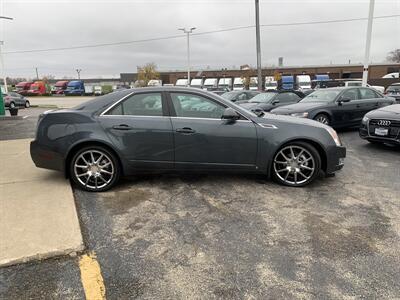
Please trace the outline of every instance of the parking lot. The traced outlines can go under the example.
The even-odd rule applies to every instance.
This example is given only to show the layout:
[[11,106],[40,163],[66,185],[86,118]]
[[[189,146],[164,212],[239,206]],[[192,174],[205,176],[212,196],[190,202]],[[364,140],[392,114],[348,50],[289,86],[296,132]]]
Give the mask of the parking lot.
[[[73,189],[86,250],[77,257],[63,257],[0,269],[0,298],[14,299],[37,298],[57,298],[80,299],[84,294],[79,267],[80,256],[87,253],[95,256],[100,266],[106,294],[108,299],[151,298],[172,298],[177,299],[200,298],[249,299],[268,298],[273,299],[336,298],[384,298],[391,299],[400,297],[400,194],[400,151],[396,147],[371,145],[359,138],[357,129],[338,132],[348,150],[344,169],[334,177],[321,179],[304,188],[287,188],[266,180],[262,176],[238,175],[150,175],[125,179],[109,192],[95,194]],[[21,111],[27,119],[0,121],[1,139],[9,139],[33,137],[37,115],[45,108],[33,108]]]

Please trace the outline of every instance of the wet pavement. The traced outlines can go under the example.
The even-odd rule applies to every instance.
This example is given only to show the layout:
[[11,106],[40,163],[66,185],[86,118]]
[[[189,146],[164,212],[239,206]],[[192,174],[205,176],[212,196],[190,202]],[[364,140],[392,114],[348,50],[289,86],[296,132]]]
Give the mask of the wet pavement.
[[[400,190],[400,149],[394,147],[371,145],[359,138],[357,131],[343,131],[340,135],[348,151],[344,169],[334,177],[320,179],[307,188],[291,188],[280,186],[259,176],[239,175],[154,175],[125,179],[112,191],[97,194],[74,190],[86,251],[94,251],[100,265],[108,299],[165,299],[221,299],[333,299],[349,297],[391,299],[400,297]],[[0,269],[0,299],[58,298],[79,299],[84,296],[79,273],[78,257],[64,257],[58,259]]]

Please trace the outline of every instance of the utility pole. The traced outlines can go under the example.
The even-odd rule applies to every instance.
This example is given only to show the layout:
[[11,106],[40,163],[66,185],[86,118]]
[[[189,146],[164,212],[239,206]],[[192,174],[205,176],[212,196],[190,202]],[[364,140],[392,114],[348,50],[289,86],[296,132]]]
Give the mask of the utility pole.
[[257,64],[258,90],[261,91],[262,89],[262,79],[261,60],[261,50],[260,31],[259,11],[259,0],[255,0],[255,6],[256,26],[256,37],[257,57]]
[[[4,68],[4,64],[2,52],[2,46],[4,45],[4,41],[0,41],[0,60],[1,76],[3,77],[4,85],[4,89],[5,93],[8,93],[8,90],[7,81]],[[13,18],[4,16],[0,16],[0,19],[13,20]]]
[[36,76],[37,80],[39,80],[38,68],[36,66],[35,68]]
[[364,64],[363,69],[362,86],[365,87],[367,86],[368,74],[369,62],[370,50],[371,42],[372,26],[373,20],[374,8],[375,0],[370,0],[369,8],[369,12],[367,29],[366,44],[365,49]]
[[190,73],[191,69],[190,56],[190,41],[189,43],[190,37],[190,33],[192,33],[196,28],[197,27],[193,27],[188,30],[185,29],[187,28],[180,28],[177,30],[183,31],[187,36],[187,62],[188,66],[187,77],[188,79],[187,86],[190,86],[190,80],[191,82]]
[[81,73],[82,69],[76,69],[76,70],[78,77],[79,81],[80,79],[80,71]]

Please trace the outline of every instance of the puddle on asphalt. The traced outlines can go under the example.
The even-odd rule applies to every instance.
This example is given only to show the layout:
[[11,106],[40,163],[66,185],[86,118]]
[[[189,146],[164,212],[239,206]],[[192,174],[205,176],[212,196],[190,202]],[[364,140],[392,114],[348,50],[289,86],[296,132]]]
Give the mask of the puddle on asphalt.
[[123,214],[128,212],[131,208],[136,207],[145,201],[149,199],[152,195],[150,191],[136,188],[132,189],[121,191],[112,192],[103,194],[104,199],[104,203],[110,211],[114,214]]

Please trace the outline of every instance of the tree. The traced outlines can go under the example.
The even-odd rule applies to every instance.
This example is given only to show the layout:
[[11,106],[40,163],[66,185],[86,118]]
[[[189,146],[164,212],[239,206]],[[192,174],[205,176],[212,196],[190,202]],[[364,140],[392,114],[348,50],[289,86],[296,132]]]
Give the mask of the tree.
[[147,85],[150,80],[155,80],[159,79],[160,75],[157,71],[157,66],[153,63],[147,63],[147,64],[141,67],[138,67],[138,81],[140,86],[147,86]]
[[396,63],[400,63],[400,49],[396,49],[388,53],[387,59],[388,61]]

